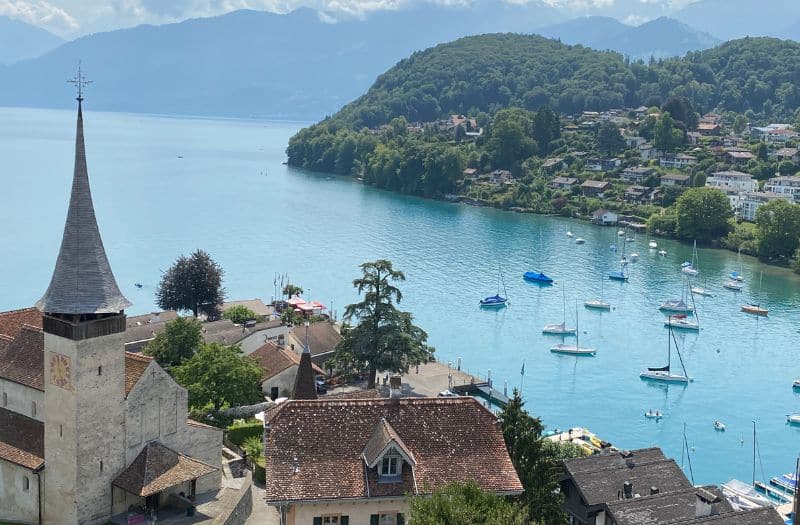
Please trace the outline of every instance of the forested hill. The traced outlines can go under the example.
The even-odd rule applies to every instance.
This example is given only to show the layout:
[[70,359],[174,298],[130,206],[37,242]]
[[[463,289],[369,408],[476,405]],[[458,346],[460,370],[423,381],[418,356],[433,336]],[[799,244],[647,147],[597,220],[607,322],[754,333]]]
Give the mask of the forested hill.
[[626,61],[620,54],[567,45],[535,35],[490,34],[464,38],[415,53],[380,76],[366,94],[345,107],[325,123],[355,129],[380,126],[401,115],[411,122],[427,122],[451,114],[493,113],[505,107],[515,106],[533,110],[545,106],[568,115],[583,111],[646,105],[674,94],[689,98],[696,111],[704,112],[714,109],[744,113],[748,110],[765,119],[793,119],[800,101],[800,43],[769,38],[747,38],[731,41],[709,50],[688,53],[685,57],[648,63]]

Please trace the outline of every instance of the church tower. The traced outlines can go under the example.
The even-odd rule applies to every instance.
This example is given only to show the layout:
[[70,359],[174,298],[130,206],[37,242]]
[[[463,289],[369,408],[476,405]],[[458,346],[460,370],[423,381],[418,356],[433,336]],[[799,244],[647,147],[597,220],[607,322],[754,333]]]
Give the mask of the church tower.
[[79,70],[75,80],[78,90],[78,106],[74,172],[69,207],[60,250],[49,287],[36,306],[43,314],[44,348],[44,433],[45,453],[43,523],[48,524],[95,523],[110,515],[112,506],[112,481],[125,467],[124,430],[125,419],[124,380],[125,369],[124,354],[125,308],[131,305],[121,293],[110,268],[97,224],[90,191],[84,145],[82,107],[82,88],[86,83]]

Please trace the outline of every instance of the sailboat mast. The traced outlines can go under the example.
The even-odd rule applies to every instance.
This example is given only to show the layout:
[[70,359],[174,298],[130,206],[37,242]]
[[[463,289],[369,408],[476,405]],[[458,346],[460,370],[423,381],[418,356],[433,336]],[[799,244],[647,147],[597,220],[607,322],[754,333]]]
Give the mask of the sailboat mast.
[[672,334],[672,315],[669,315],[668,336],[668,362],[667,371],[671,373],[671,360],[670,341]]
[[580,331],[579,327],[578,310],[578,302],[576,297],[575,307],[576,317],[576,350],[580,349],[579,342],[579,337]]
[[[793,510],[794,518],[795,523],[798,519],[798,516],[800,516],[800,492],[796,485]],[[798,456],[795,474],[795,480],[800,479],[800,456]]]
[[755,488],[756,465],[756,422],[757,421],[753,420],[753,450],[752,473],[752,484]]

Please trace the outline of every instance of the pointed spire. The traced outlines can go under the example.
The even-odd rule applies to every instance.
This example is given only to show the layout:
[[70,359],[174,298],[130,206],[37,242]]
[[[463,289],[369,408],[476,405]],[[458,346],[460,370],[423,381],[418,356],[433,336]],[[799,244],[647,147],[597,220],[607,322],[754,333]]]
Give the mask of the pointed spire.
[[308,345],[308,339],[306,335],[306,343],[302,352],[293,390],[293,399],[317,399],[316,381],[312,364],[311,354]]
[[121,312],[131,304],[120,292],[107,258],[97,224],[89,184],[84,142],[82,110],[82,94],[79,90],[74,174],[69,207],[61,245],[51,282],[44,296],[37,302],[36,307],[43,312],[54,314],[96,314]]

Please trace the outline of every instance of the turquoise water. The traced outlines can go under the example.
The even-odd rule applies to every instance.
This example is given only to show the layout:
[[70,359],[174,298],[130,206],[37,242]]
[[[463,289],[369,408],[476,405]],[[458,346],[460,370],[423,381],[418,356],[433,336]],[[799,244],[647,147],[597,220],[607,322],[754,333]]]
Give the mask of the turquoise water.
[[[227,120],[186,119],[91,112],[85,114],[88,161],[98,219],[114,272],[135,313],[154,310],[153,291],[161,273],[178,255],[203,247],[226,269],[225,284],[229,298],[272,297],[274,274],[285,273],[339,313],[355,296],[351,284],[360,262],[386,257],[407,275],[402,306],[413,312],[443,361],[462,359],[464,368],[484,376],[490,368],[497,388],[520,386],[520,368],[525,361],[523,391],[530,411],[541,416],[550,429],[583,426],[623,448],[658,445],[680,462],[683,426],[686,422],[695,482],[721,482],[733,477],[751,480],[752,420],[756,420],[765,476],[791,471],[800,448],[800,427],[786,427],[785,414],[800,411],[800,394],[792,392],[791,381],[800,375],[798,328],[800,281],[796,276],[743,257],[746,290],[739,295],[720,288],[725,274],[737,266],[735,253],[700,249],[700,283],[714,290],[715,298],[697,298],[702,332],[676,335],[688,370],[695,381],[687,387],[654,385],[638,379],[643,368],[665,364],[667,334],[656,306],[663,300],[681,295],[679,263],[691,257],[691,246],[657,240],[669,253],[663,259],[646,249],[647,238],[638,237],[631,250],[640,252],[640,262],[632,264],[628,284],[605,281],[604,294],[615,310],[602,314],[580,309],[581,345],[597,348],[596,358],[557,357],[547,350],[558,339],[540,334],[543,324],[562,321],[562,288],[567,295],[568,318],[574,322],[574,303],[600,294],[601,281],[619,258],[607,247],[618,241],[616,231],[561,219],[508,213],[406,197],[368,188],[351,181],[283,167],[286,141],[302,124]],[[72,172],[75,114],[67,111],[0,109],[0,155],[4,165],[0,198],[0,310],[33,305],[48,285],[63,226]],[[497,267],[502,265],[511,306],[503,311],[480,311],[478,299],[496,293]],[[537,268],[555,277],[556,285],[542,288],[522,281],[522,272]],[[739,312],[739,306],[750,297],[769,307],[769,318],[755,318]],[[642,417],[650,407],[666,414],[658,423]],[[588,242],[578,247],[564,235],[568,228]],[[711,426],[717,418],[727,423],[727,432],[715,432]]]

